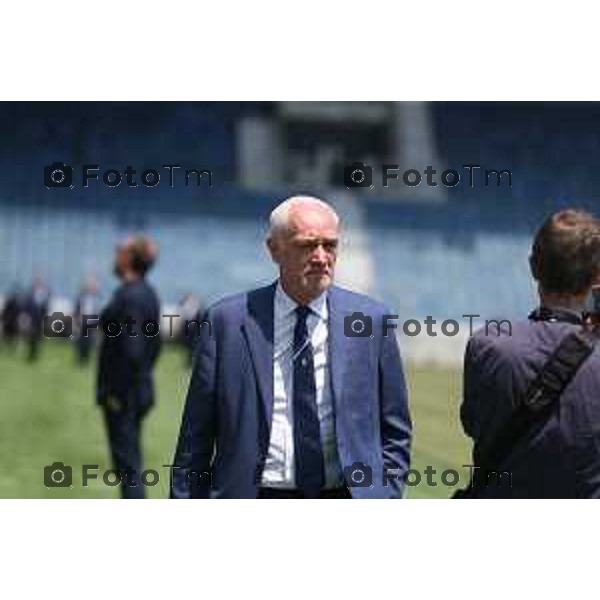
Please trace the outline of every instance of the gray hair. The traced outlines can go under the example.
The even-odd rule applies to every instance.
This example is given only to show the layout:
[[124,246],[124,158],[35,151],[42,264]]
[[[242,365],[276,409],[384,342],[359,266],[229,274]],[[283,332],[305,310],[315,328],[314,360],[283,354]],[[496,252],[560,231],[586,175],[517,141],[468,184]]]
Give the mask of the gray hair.
[[268,239],[284,232],[288,229],[290,212],[294,207],[305,206],[316,208],[320,210],[324,210],[332,214],[336,220],[336,224],[339,224],[339,217],[331,205],[317,198],[309,196],[293,196],[281,202],[271,213],[269,220],[269,226],[267,234]]

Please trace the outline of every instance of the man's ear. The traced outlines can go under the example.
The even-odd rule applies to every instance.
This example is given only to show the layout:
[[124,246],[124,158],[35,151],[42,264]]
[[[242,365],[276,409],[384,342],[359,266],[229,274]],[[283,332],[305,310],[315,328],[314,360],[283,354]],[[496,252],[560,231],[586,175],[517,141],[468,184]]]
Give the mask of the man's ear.
[[537,268],[537,266],[533,258],[533,255],[529,255],[529,261],[530,269],[533,277],[537,282],[539,279],[539,274]]
[[275,263],[279,264],[279,246],[278,241],[273,238],[274,237],[270,237],[266,239],[266,244],[269,250],[272,259]]

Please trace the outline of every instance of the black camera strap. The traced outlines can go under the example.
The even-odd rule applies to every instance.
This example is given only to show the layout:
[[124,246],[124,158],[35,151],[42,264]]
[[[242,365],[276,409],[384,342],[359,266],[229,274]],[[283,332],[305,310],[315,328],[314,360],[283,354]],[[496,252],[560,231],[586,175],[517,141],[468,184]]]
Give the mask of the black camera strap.
[[481,454],[468,487],[455,494],[455,498],[476,498],[480,491],[488,485],[488,475],[494,472],[498,474],[500,469],[519,442],[532,436],[545,425],[557,406],[564,390],[593,351],[599,335],[593,330],[585,328],[571,333],[564,338],[533,381],[532,381],[522,399],[496,437]]

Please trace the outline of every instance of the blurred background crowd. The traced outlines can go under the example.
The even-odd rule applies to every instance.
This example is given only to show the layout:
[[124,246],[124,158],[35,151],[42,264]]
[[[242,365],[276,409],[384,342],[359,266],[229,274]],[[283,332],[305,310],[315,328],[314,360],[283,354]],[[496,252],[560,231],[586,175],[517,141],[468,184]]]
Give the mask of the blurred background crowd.
[[[596,166],[600,143],[595,131],[600,119],[600,105],[593,103],[391,103],[387,102],[180,103],[6,103],[0,104],[1,161],[4,175],[0,183],[0,291],[5,331],[10,339],[17,305],[23,306],[22,331],[36,326],[40,305],[53,310],[75,311],[78,294],[87,289],[100,305],[112,288],[111,257],[115,244],[133,230],[151,233],[163,251],[152,279],[165,303],[172,307],[191,297],[208,304],[224,295],[269,281],[274,273],[261,247],[267,213],[280,199],[300,190],[320,195],[334,203],[345,221],[348,246],[341,275],[350,285],[367,290],[406,318],[453,318],[468,313],[512,319],[528,311],[533,297],[526,264],[527,244],[536,225],[553,210],[571,204],[594,210],[599,182]],[[422,171],[430,164],[439,172],[452,167],[466,175],[463,163],[512,172],[512,187],[462,183],[454,187],[421,185],[411,188],[395,180],[385,189],[376,175],[387,162]],[[74,167],[74,188],[44,187],[43,168],[59,160]],[[343,168],[357,161],[374,166],[374,188],[345,188]],[[113,167],[123,173],[128,164],[136,168],[138,187],[103,185],[102,172]],[[458,350],[441,344],[413,348],[417,359],[452,360]],[[152,188],[139,183],[140,173],[148,167],[163,173],[160,184]],[[184,185],[184,169],[209,169],[213,177]],[[81,165],[98,164],[100,177],[81,187]],[[178,164],[172,188],[162,164]]]

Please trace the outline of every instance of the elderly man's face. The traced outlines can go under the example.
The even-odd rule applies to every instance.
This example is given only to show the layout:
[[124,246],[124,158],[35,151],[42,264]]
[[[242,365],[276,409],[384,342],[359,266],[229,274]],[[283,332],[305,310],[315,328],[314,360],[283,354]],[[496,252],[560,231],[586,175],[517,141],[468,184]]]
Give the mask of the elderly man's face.
[[319,295],[331,285],[337,256],[338,238],[338,227],[336,218],[332,212],[317,207],[300,205],[291,210],[289,216],[289,226],[286,231],[280,232],[268,241],[273,260],[279,265],[281,281],[285,291],[297,302],[308,303]]

